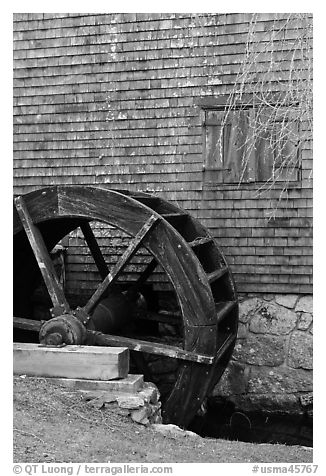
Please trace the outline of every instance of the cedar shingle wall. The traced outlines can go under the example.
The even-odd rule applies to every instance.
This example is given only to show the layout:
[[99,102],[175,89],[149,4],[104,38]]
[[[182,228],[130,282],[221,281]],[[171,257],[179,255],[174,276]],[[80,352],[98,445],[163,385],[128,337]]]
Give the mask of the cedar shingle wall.
[[[256,184],[226,185],[212,189],[206,188],[203,169],[202,120],[198,100],[203,97],[227,94],[231,91],[242,61],[248,36],[250,14],[135,14],[14,14],[14,181],[16,193],[25,193],[39,187],[55,184],[107,184],[111,187],[153,191],[187,209],[207,226],[222,246],[234,273],[239,290],[245,292],[310,293],[312,289],[311,267],[312,263],[311,231],[312,227],[312,185],[311,181],[312,155],[311,144],[307,143],[302,153],[302,182],[299,188],[290,189],[279,203],[275,220],[267,221],[266,214],[270,201],[279,197],[280,190],[270,191],[262,198],[256,198]],[[257,69],[258,75],[267,71],[270,57],[266,48],[270,30],[276,22],[285,23],[285,14],[259,14],[255,29],[261,52]],[[274,43],[274,58],[282,60],[280,70],[273,76],[272,89],[279,90],[292,61],[300,61],[300,55],[292,56],[291,47],[299,32],[294,28],[286,30],[286,42]]]

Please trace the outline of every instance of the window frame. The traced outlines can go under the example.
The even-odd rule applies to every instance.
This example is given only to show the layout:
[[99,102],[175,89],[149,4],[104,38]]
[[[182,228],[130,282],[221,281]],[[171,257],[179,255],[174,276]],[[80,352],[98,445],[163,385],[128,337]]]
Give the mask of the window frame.
[[[258,160],[254,158],[254,165],[250,164],[255,170],[254,176],[250,177],[250,171],[248,172],[249,176],[249,180],[226,180],[226,173],[228,169],[224,166],[218,167],[210,165],[207,160],[207,127],[214,126],[214,124],[209,124],[207,117],[208,113],[214,111],[225,114],[228,107],[228,96],[221,96],[217,97],[207,97],[199,100],[198,105],[201,110],[202,138],[203,179],[203,187],[212,189],[229,188],[246,189],[259,188],[268,183],[268,179],[258,179],[259,175],[257,171],[258,167]],[[293,168],[297,170],[297,175],[295,180],[289,180],[286,177],[276,180],[273,184],[273,189],[298,189],[302,188],[302,153],[300,145],[297,150],[298,162],[298,166]],[[255,111],[251,95],[243,95],[242,100],[237,103],[230,109],[231,113],[244,110],[249,111],[248,120],[250,120],[250,111]],[[297,102],[290,104],[285,104],[281,107],[289,108],[293,108],[297,106]],[[300,135],[299,123],[297,134]],[[278,99],[280,95],[273,95]],[[277,105],[275,101],[271,105]]]

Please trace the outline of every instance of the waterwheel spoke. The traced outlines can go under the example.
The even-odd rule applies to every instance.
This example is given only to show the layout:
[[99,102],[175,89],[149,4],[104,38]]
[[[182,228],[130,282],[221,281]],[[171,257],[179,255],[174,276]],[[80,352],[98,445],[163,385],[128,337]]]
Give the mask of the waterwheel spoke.
[[158,264],[157,259],[153,258],[135,282],[129,288],[125,296],[129,299],[133,299],[139,290],[145,283],[150,276],[151,276]]
[[83,222],[80,226],[86,242],[92,255],[101,277],[103,281],[109,273],[109,270],[100,248],[94,234],[89,222]]
[[98,287],[85,306],[84,305],[83,312],[90,313],[105,292],[113,282],[117,279],[119,275],[133,256],[137,251],[141,245],[144,239],[148,233],[158,221],[158,216],[152,215],[148,220],[130,243],[128,247],[119,259],[115,266],[113,268]]
[[188,351],[178,347],[160,343],[147,341],[128,337],[113,335],[108,335],[97,331],[87,330],[88,337],[93,344],[104,346],[118,346],[125,347],[138,352],[142,352],[189,361],[211,365],[215,361],[213,356],[206,355],[191,351]]
[[58,279],[54,266],[42,236],[38,227],[34,224],[23,199],[21,196],[15,198],[15,205],[22,224],[36,260],[55,310],[56,308],[60,313],[69,312],[70,308]]
[[39,332],[40,329],[42,325],[41,321],[17,317],[13,317],[13,327],[25,330],[29,330],[37,332]]

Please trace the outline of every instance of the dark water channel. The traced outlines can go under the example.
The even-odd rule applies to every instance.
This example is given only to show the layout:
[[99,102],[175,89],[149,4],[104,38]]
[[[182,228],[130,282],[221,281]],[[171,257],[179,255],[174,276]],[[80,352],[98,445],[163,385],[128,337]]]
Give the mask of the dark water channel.
[[313,425],[312,416],[307,413],[303,415],[293,416],[265,413],[247,413],[236,410],[231,402],[225,402],[218,406],[209,407],[204,415],[195,417],[189,429],[207,438],[217,438],[242,441],[246,442],[297,445],[312,447],[313,443]]

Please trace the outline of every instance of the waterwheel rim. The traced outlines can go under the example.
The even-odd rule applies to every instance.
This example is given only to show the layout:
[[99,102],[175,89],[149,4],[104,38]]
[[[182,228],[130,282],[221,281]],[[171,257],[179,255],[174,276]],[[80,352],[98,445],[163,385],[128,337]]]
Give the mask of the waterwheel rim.
[[[33,222],[41,231],[48,251],[69,232],[84,222],[96,220],[121,229],[131,237],[135,236],[150,219],[158,221],[141,243],[152,255],[164,270],[172,285],[179,303],[183,325],[183,348],[188,351],[212,357],[212,364],[206,364],[190,361],[180,361],[177,379],[163,409],[164,421],[186,426],[191,420],[207,394],[219,379],[227,365],[233,350],[237,330],[238,310],[237,296],[233,279],[223,254],[205,228],[192,217],[179,208],[160,198],[143,193],[116,191],[98,187],[68,186],[57,186],[31,192],[23,197]],[[18,216],[14,213],[14,236],[21,236],[22,225]]]

